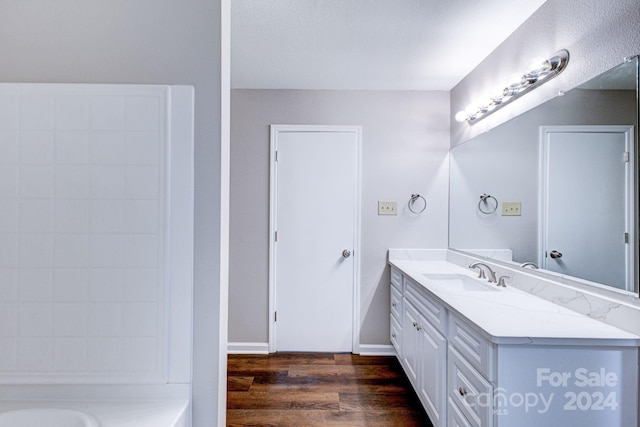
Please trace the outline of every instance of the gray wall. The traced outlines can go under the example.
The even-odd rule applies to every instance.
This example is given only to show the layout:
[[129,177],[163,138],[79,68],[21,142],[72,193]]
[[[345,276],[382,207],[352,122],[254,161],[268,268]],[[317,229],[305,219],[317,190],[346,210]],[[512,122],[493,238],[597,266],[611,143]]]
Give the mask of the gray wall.
[[508,77],[514,73],[522,72],[533,57],[546,57],[561,49],[567,49],[570,53],[570,61],[565,71],[556,78],[474,125],[452,121],[451,130],[451,141],[454,145],[478,135],[557,95],[559,90],[566,91],[582,83],[622,62],[624,57],[640,53],[640,32],[637,27],[640,20],[640,5],[637,0],[548,0],[530,18],[451,91],[451,117],[475,100],[481,99],[505,82]]
[[220,87],[221,45],[221,1],[197,0],[176,1],[166,0],[111,0],[107,1],[41,0],[0,0],[0,51],[2,55],[1,82],[100,83],[141,83],[194,85],[196,97],[195,120],[195,221],[196,233],[195,237],[194,380],[193,385],[194,427],[214,426],[218,415],[217,400],[218,379],[218,340],[220,209],[220,165],[221,93]]
[[[386,254],[388,248],[443,248],[447,246],[449,113],[448,92],[253,90],[232,90],[231,133],[231,193],[229,315],[229,341],[233,343],[268,343],[268,251],[269,203],[269,124],[361,125],[363,130],[362,159],[361,302],[361,344],[389,344],[389,281]],[[414,215],[407,211],[406,205],[412,193],[419,193],[427,197],[428,207],[422,215]],[[398,202],[399,216],[377,216],[377,200],[394,200]]]

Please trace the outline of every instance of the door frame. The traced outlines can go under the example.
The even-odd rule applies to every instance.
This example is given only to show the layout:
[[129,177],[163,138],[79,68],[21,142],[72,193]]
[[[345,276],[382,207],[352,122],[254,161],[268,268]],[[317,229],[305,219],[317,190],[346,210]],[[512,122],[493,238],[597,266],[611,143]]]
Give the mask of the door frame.
[[354,164],[356,180],[354,187],[356,203],[353,221],[354,226],[353,261],[352,330],[352,353],[359,354],[360,350],[360,288],[361,234],[361,182],[362,130],[361,126],[305,125],[270,125],[270,160],[269,227],[269,332],[269,353],[277,352],[276,343],[276,262],[277,256],[276,241],[277,221],[278,217],[277,206],[277,143],[279,134],[289,132],[334,132],[353,133],[356,141],[356,164]]
[[[547,240],[547,211],[548,205],[547,201],[548,191],[548,135],[552,133],[568,133],[575,132],[590,133],[624,133],[626,150],[629,154],[629,158],[625,172],[626,191],[625,200],[625,220],[629,241],[626,247],[625,264],[626,288],[619,291],[633,293],[636,287],[635,281],[637,266],[635,249],[638,243],[638,238],[636,234],[638,218],[637,202],[635,197],[636,185],[635,181],[637,165],[634,131],[634,126],[628,125],[571,125],[569,126],[540,126],[539,139],[540,143],[539,150],[540,154],[539,171],[539,199],[538,244],[538,265],[543,269],[546,265],[544,254],[547,250],[546,244]],[[598,286],[604,286],[594,282],[587,281],[586,279],[576,278],[580,281],[586,282]],[[608,289],[616,289],[609,286],[604,287]]]

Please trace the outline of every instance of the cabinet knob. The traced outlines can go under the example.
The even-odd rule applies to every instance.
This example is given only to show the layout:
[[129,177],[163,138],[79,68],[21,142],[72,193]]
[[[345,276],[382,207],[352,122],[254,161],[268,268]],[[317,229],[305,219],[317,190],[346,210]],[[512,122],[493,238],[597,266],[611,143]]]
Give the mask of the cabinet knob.
[[458,391],[461,396],[465,396],[467,393],[466,389],[464,387],[460,387],[459,386]]
[[397,305],[394,301],[392,304],[392,308],[393,306],[395,308]]
[[417,327],[417,323],[415,322],[412,323],[414,328]]
[[416,327],[417,330],[420,331],[422,329],[420,325],[418,324]]
[[396,334],[394,333],[392,333],[392,338],[396,338]]

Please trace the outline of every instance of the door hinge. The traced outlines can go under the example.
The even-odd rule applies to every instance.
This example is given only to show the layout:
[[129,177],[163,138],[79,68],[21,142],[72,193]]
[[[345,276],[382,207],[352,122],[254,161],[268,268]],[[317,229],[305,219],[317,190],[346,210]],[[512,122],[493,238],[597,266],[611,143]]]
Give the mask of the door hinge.
[[279,152],[277,151],[275,151],[275,162],[278,162]]
[[275,311],[274,314],[274,321],[278,322],[277,321],[277,311]]
[[625,163],[628,163],[630,160],[630,153],[629,151],[625,151],[624,153],[624,157],[623,158]]
[[627,244],[629,243],[629,234],[630,233],[626,232],[624,234],[624,243]]
[[278,231],[275,231],[275,237],[274,235],[275,241],[276,243],[278,240]]

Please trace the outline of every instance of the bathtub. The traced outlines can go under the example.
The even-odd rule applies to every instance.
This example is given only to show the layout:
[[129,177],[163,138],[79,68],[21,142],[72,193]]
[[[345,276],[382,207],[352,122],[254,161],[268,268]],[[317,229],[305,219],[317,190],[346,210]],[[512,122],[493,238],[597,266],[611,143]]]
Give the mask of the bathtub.
[[189,427],[188,421],[188,401],[82,401],[76,402],[54,401],[8,401],[0,402],[0,427],[151,427]]

